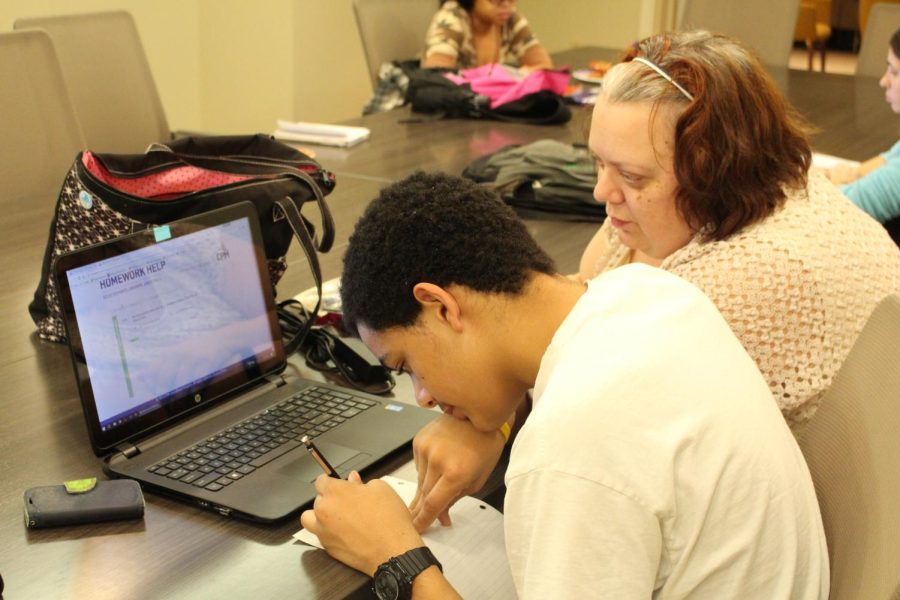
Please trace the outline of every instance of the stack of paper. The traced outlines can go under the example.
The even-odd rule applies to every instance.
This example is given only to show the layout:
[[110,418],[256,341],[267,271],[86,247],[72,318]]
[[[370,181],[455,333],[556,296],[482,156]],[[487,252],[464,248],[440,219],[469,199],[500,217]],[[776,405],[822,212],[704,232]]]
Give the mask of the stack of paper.
[[277,120],[277,128],[273,134],[276,139],[339,147],[349,147],[368,139],[371,131],[367,128],[306,122],[293,122]]

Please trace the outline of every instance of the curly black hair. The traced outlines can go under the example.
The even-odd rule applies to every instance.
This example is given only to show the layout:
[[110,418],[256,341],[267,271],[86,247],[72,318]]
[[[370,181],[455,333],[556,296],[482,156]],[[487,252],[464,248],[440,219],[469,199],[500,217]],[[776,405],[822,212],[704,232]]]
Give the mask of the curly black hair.
[[[475,0],[456,0],[458,5],[460,6],[468,12],[472,11],[474,7]],[[440,3],[443,4],[449,0],[444,0]]]
[[482,292],[517,295],[535,273],[554,274],[556,270],[552,260],[536,243],[518,217],[493,191],[460,177],[446,174],[418,172],[403,180],[384,188],[358,221],[344,257],[341,290],[344,328],[356,334],[360,323],[378,332],[396,326],[411,326],[417,319],[422,309],[411,292],[416,283],[427,282],[444,287],[455,284]]

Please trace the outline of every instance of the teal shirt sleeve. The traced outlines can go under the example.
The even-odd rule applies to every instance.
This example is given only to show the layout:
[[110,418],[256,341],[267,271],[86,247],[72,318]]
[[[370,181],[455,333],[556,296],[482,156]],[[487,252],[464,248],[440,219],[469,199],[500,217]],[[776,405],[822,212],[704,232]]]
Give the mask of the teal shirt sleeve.
[[885,161],[889,162],[893,160],[900,160],[900,141],[899,141],[893,145],[891,149],[879,155],[886,160]]
[[888,151],[880,155],[885,159],[886,163],[863,177],[842,187],[843,193],[858,206],[877,220],[883,223],[893,218],[900,216],[900,141]]

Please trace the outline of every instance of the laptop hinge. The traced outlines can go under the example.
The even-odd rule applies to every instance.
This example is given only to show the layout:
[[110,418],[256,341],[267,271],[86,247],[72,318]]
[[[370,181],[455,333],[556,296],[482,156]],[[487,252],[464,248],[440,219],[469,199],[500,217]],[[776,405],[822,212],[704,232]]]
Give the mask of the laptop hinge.
[[135,446],[130,443],[126,442],[117,446],[116,445],[116,450],[120,453],[126,458],[132,458],[140,454],[140,450]]
[[265,379],[275,386],[277,388],[286,385],[286,381],[282,375],[278,374],[270,375],[265,376]]

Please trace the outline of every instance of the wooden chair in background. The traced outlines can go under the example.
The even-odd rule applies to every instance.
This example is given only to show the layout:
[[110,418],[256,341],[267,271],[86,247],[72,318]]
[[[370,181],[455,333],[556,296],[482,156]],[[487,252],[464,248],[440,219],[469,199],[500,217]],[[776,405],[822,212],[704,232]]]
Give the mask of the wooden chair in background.
[[826,44],[831,34],[831,16],[832,4],[831,0],[801,0],[794,33],[794,40],[804,42],[808,55],[808,70],[813,70],[813,61],[816,48],[821,52],[821,71],[825,73],[826,53]]

